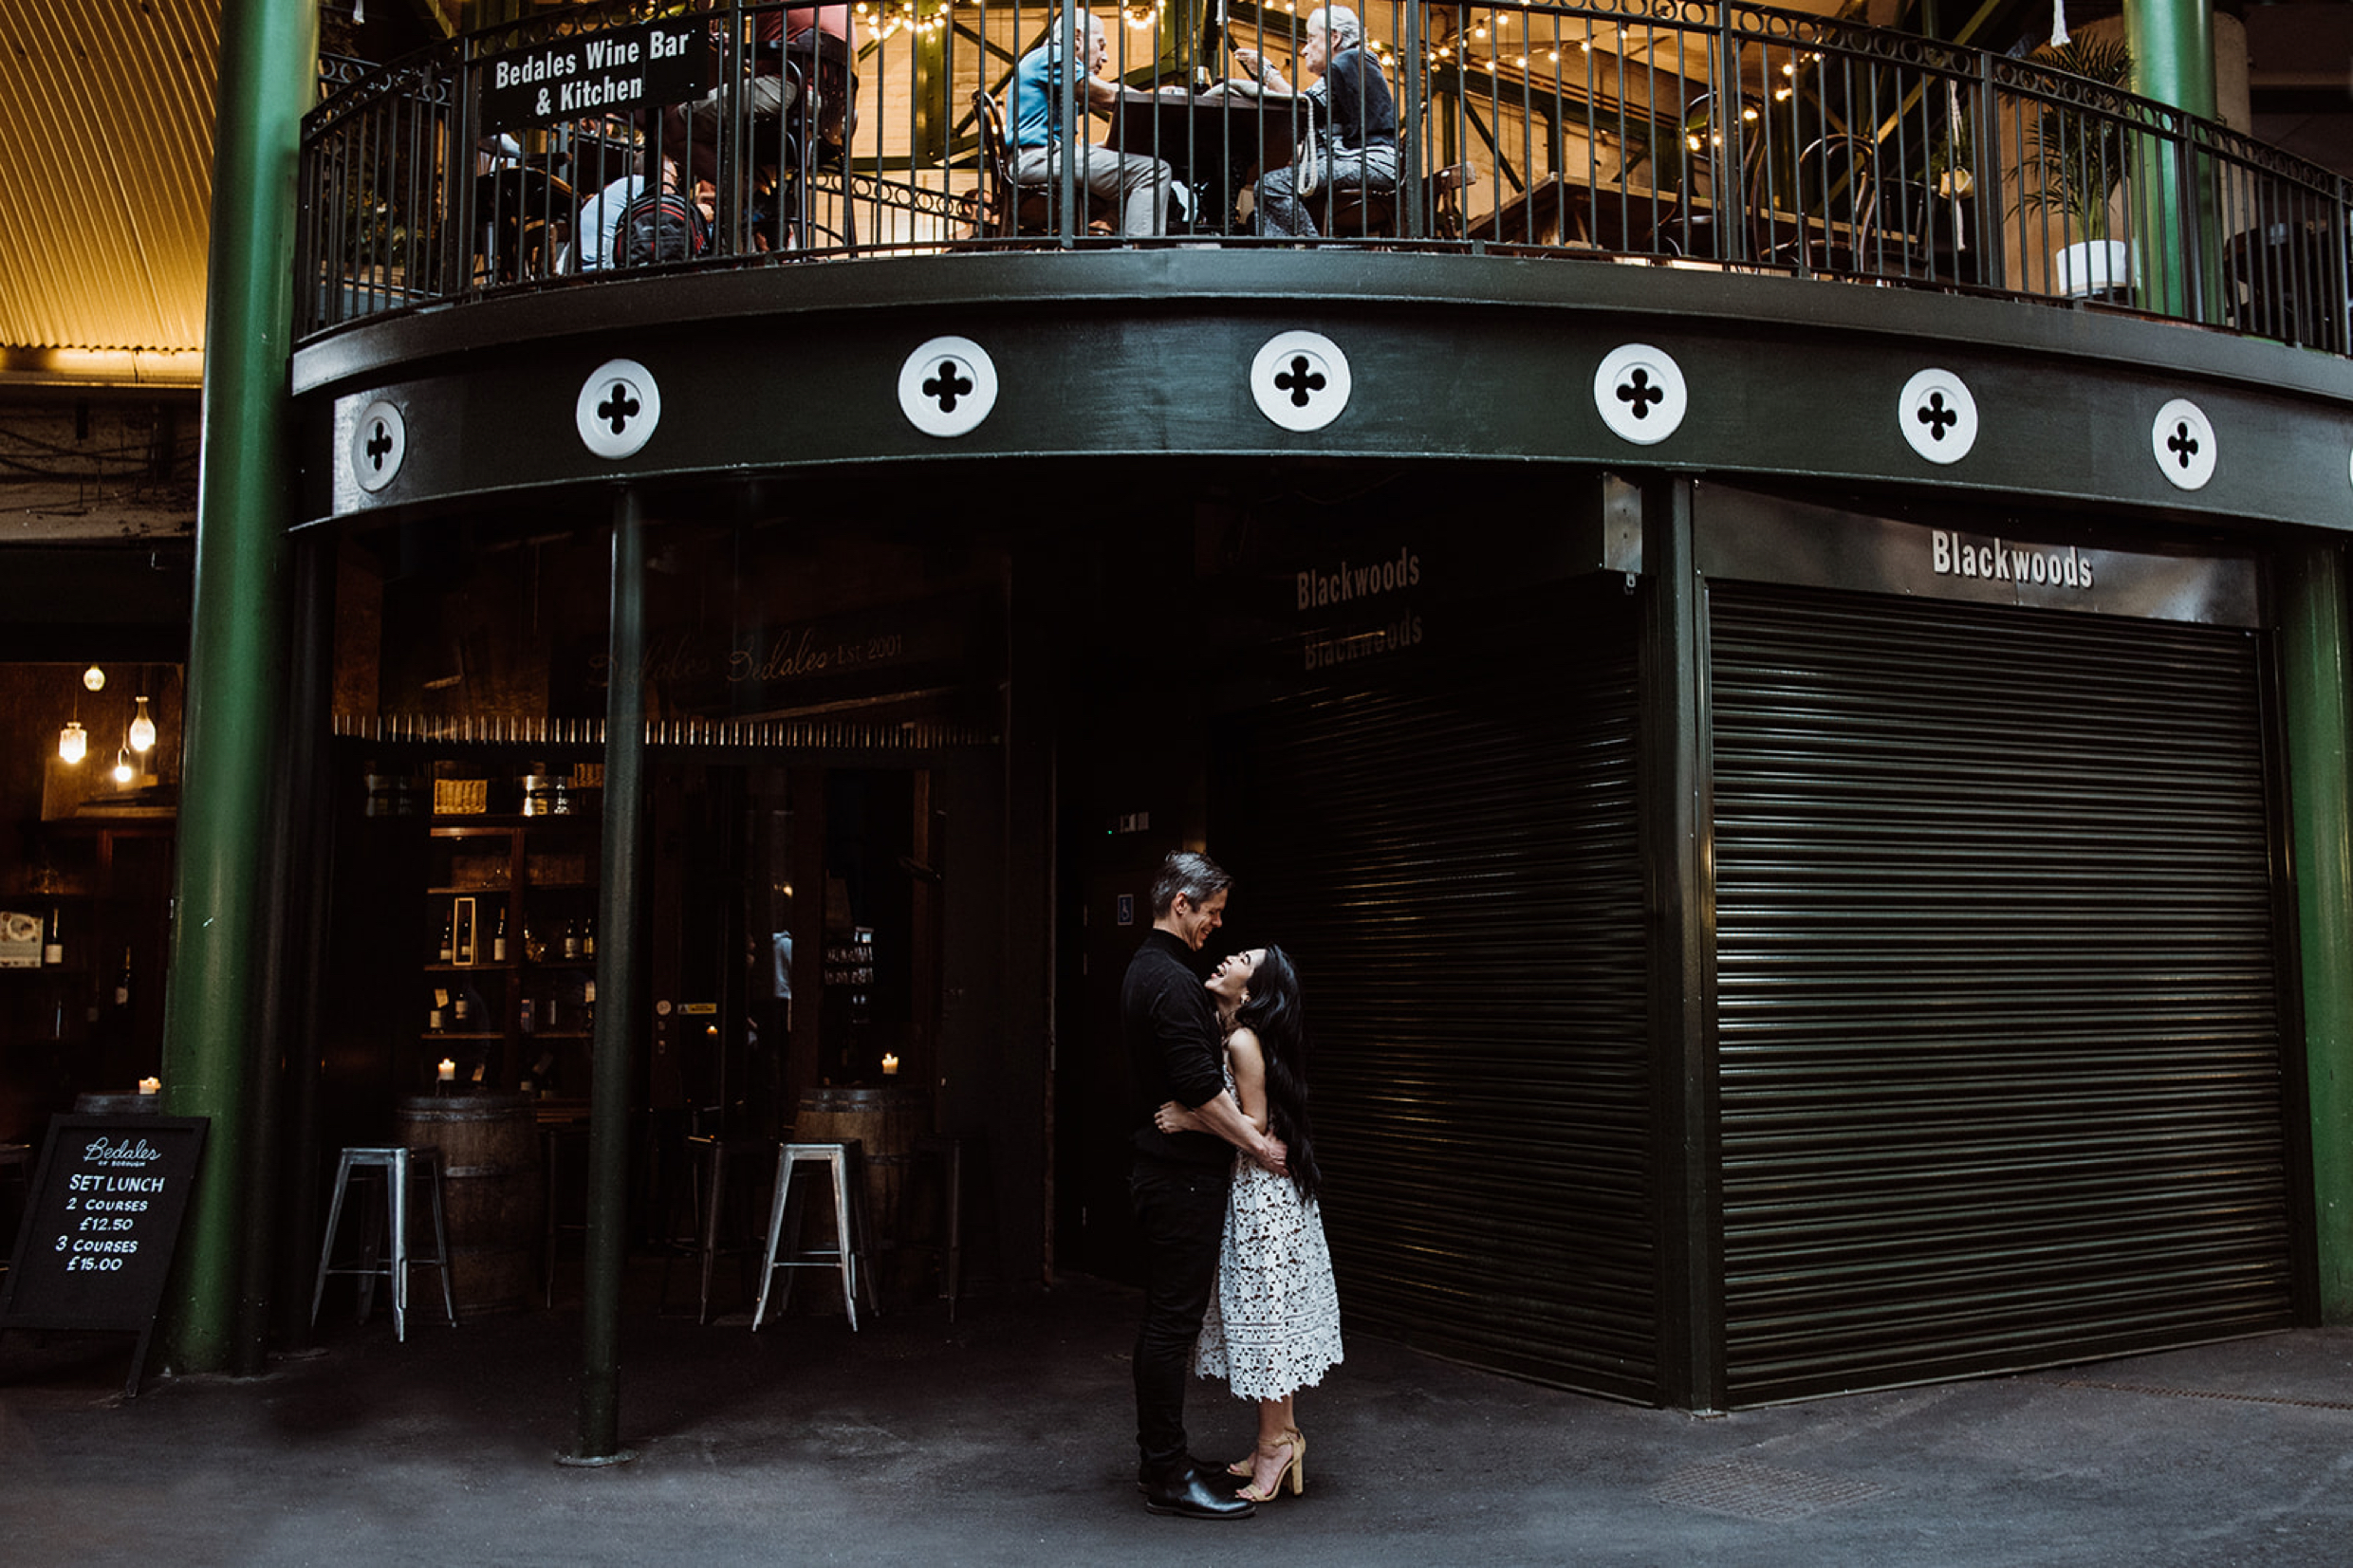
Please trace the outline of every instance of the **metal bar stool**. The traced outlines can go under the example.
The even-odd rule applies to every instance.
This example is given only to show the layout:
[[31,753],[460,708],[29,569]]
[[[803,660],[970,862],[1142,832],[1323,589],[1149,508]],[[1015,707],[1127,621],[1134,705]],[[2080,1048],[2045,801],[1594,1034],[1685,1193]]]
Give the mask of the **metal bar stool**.
[[[751,1323],[755,1333],[767,1318],[771,1286],[778,1271],[811,1267],[834,1269],[839,1273],[849,1327],[858,1328],[856,1296],[862,1286],[870,1311],[879,1317],[880,1310],[875,1296],[868,1247],[869,1227],[862,1175],[862,1145],[854,1139],[839,1142],[784,1144],[780,1150],[759,1299]],[[803,1249],[800,1245],[804,1198],[791,1188],[794,1167],[806,1163],[824,1166],[829,1173],[833,1191],[836,1245],[830,1248]],[[788,1309],[794,1276],[787,1274],[778,1311]]]
[[[372,1306],[375,1279],[390,1275],[397,1338],[404,1342],[410,1268],[427,1264],[439,1269],[445,1310],[453,1327],[457,1321],[451,1282],[439,1151],[432,1148],[350,1147],[341,1153],[314,1289],[311,1321],[314,1327],[329,1273],[361,1275],[359,1316],[364,1321]],[[332,1264],[333,1250],[348,1188],[355,1173],[382,1179],[385,1195],[383,1208],[371,1209],[358,1264]],[[435,1249],[432,1257],[411,1256],[408,1245],[408,1207],[410,1183],[420,1180],[429,1184]],[[380,1264],[377,1253],[387,1220],[391,1238],[389,1260]]]
[[[904,1249],[937,1253],[941,1275],[939,1296],[949,1303],[949,1322],[954,1323],[960,1291],[963,1218],[964,1140],[954,1134],[927,1134],[917,1140],[916,1150],[918,1160],[936,1167],[938,1189],[937,1227],[930,1240],[903,1237],[899,1245]],[[912,1190],[905,1208],[913,1209]]]
[[[662,1276],[657,1304],[658,1315],[667,1303],[670,1264],[680,1249],[697,1258],[700,1282],[698,1323],[710,1323],[713,1278],[718,1258],[729,1251],[740,1255],[750,1250],[750,1237],[732,1246],[723,1244],[731,1181],[742,1185],[746,1161],[764,1157],[771,1142],[766,1139],[697,1134],[684,1140],[690,1163],[694,1222],[693,1237],[675,1240],[664,1253]],[[757,1166],[749,1167],[755,1176]]]

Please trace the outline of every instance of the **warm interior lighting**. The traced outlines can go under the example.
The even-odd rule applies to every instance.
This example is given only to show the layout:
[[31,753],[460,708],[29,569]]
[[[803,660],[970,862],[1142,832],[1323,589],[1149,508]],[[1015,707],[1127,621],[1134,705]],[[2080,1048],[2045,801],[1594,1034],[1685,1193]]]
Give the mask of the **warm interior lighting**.
[[59,731],[58,751],[62,761],[70,765],[82,763],[86,753],[87,736],[83,728],[75,720]]
[[127,749],[119,749],[117,762],[111,772],[112,781],[119,786],[126,786],[130,784],[135,776]]
[[148,698],[142,695],[136,698],[137,711],[129,727],[128,738],[131,748],[142,754],[154,747],[157,738],[156,727],[148,710]]

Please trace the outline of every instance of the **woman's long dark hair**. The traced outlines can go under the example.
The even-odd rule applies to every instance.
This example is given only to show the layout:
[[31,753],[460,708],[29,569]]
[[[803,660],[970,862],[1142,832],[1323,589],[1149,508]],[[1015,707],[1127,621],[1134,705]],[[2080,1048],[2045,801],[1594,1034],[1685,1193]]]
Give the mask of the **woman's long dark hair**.
[[1307,1042],[1300,983],[1295,966],[1282,949],[1269,945],[1248,981],[1248,998],[1234,1013],[1235,1026],[1251,1028],[1261,1043],[1271,1133],[1287,1145],[1287,1169],[1304,1199],[1316,1196],[1321,1175],[1314,1157],[1308,1111]]

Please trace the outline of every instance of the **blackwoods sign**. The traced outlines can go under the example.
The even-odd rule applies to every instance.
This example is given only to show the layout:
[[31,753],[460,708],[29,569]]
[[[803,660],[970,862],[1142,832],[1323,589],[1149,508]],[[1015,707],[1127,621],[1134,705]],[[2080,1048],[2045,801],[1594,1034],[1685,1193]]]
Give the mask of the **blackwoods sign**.
[[1695,488],[1695,555],[1706,577],[2076,611],[2121,617],[2253,628],[2262,624],[2256,563],[2244,557],[2183,556],[2117,549],[2078,541],[2059,544],[2021,540],[2011,532],[1922,526],[1702,484]]
[[710,86],[712,50],[701,22],[659,22],[574,36],[491,57],[480,65],[479,112],[486,135],[682,102],[703,96]]

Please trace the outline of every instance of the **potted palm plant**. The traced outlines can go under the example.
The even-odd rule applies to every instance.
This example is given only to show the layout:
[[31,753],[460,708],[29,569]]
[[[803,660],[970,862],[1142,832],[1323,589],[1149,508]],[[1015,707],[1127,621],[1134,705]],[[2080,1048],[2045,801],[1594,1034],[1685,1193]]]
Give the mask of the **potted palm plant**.
[[2036,58],[2117,92],[2095,96],[2086,106],[2046,103],[2029,138],[2029,165],[2039,176],[2032,189],[2022,191],[2018,208],[2060,212],[2066,243],[2053,254],[2054,274],[2060,293],[2084,296],[2121,284],[2130,275],[2125,244],[2110,236],[2112,209],[2125,174],[2128,130],[2121,116],[2134,64],[2128,47],[2114,38],[2077,36],[2062,46],[2037,51]]

